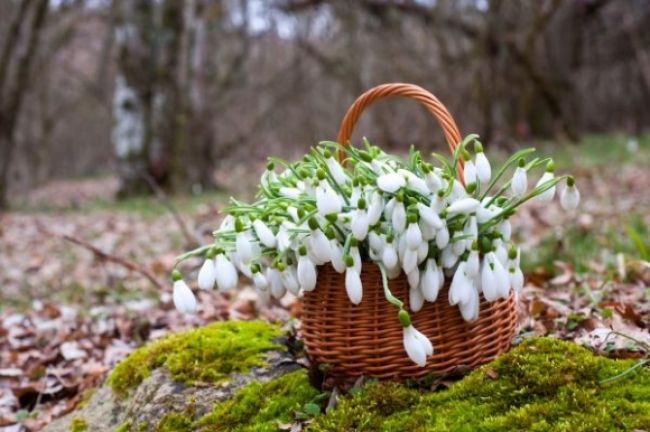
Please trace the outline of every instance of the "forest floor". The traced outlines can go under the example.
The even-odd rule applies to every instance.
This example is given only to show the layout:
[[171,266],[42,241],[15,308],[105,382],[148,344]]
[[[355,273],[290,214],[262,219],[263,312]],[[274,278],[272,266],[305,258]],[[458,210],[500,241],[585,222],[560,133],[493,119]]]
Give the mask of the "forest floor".
[[[230,195],[250,199],[258,178],[246,172],[261,172],[264,164],[254,167],[242,165],[217,173],[227,192],[214,192],[194,197],[174,197],[165,202],[152,197],[113,202],[117,181],[111,177],[53,182],[16,201],[15,210],[0,216],[0,430],[39,430],[51,419],[69,411],[84,398],[84,391],[100,382],[115,363],[144,342],[171,332],[223,319],[288,319],[296,299],[287,298],[269,305],[257,304],[255,295],[248,287],[229,295],[201,291],[198,315],[189,318],[176,312],[171,303],[171,285],[167,279],[175,258],[191,243],[211,241],[210,232],[219,224],[218,212]],[[583,200],[577,213],[565,214],[557,204],[543,207],[532,203],[513,221],[514,231],[523,249],[527,285],[522,294],[521,335],[551,335],[578,342],[608,356],[637,358],[649,355],[650,338],[650,138],[634,144],[620,137],[595,137],[576,145],[557,148],[541,144],[541,153],[555,156],[560,172],[569,170],[576,176]],[[191,260],[183,268],[189,276],[200,262]],[[135,266],[135,271],[127,269],[123,264]]]

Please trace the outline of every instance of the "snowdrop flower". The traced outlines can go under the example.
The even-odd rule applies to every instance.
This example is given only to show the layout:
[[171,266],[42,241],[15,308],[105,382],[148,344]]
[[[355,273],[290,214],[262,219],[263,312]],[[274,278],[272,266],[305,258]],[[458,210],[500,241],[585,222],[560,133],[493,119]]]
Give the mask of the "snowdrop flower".
[[425,300],[431,302],[435,302],[439,293],[440,283],[439,275],[438,274],[439,270],[435,259],[428,259],[424,270],[420,280],[420,290]]
[[238,230],[236,237],[236,253],[239,259],[243,263],[248,263],[252,257],[253,253],[253,249],[251,245],[251,239],[248,232]]
[[347,268],[345,276],[345,284],[346,292],[351,303],[357,305],[361,302],[363,293],[362,289],[362,285],[360,277],[360,273],[355,267],[353,258],[350,255],[345,258]]
[[260,267],[258,264],[254,264],[251,269],[253,276],[253,280],[255,287],[259,290],[267,290],[269,283],[266,277],[262,272]]
[[298,281],[296,268],[292,265],[290,265],[285,268],[281,273],[283,284],[288,291],[295,295],[298,295],[300,290],[300,285]]
[[487,253],[483,259],[481,271],[481,288],[484,296],[487,301],[492,302],[498,298],[499,294],[497,287],[497,279],[495,274],[493,265]]
[[432,193],[437,193],[441,188],[442,184],[440,179],[437,174],[432,171],[430,171],[425,174],[425,181],[427,186]]
[[478,180],[483,184],[489,183],[491,176],[491,167],[489,162],[483,151],[482,145],[476,141],[475,144],[475,149],[476,153],[475,162]]
[[562,191],[560,197],[560,202],[563,209],[568,211],[576,209],[579,204],[580,198],[580,194],[575,184],[573,177],[569,176],[567,179],[565,188]]
[[382,251],[384,245],[384,241],[383,237],[373,230],[369,232],[368,237],[368,242],[370,249],[373,253],[378,253]]
[[413,327],[406,311],[400,311],[400,320],[403,326],[403,344],[406,352],[410,359],[421,367],[425,367],[427,356],[433,355],[433,346],[427,337]]
[[466,185],[469,185],[473,183],[476,183],[477,179],[477,172],[476,168],[474,164],[471,160],[466,160],[463,169],[463,178]]
[[283,223],[278,230],[278,233],[276,237],[277,243],[277,248],[280,252],[284,252],[291,246],[291,241],[288,230],[284,223]]
[[325,157],[325,161],[328,169],[330,173],[336,182],[337,184],[341,185],[347,182],[348,179],[343,168],[337,160],[333,156],[330,151],[326,151]]
[[407,274],[407,280],[410,287],[415,289],[415,288],[419,289],[420,279],[420,273],[418,269],[417,268]]
[[306,291],[311,291],[316,287],[317,274],[316,269],[314,264],[307,255],[307,251],[305,246],[301,245],[299,249],[299,254],[297,268],[297,277],[300,288]]
[[496,216],[501,211],[500,208],[493,204],[488,207],[485,207],[488,201],[492,197],[487,197],[476,210],[477,223],[484,223]]
[[406,181],[403,176],[397,173],[390,173],[379,176],[377,179],[377,185],[382,191],[390,193],[394,193],[406,185]]
[[367,217],[368,221],[368,225],[373,226],[379,221],[381,217],[384,204],[383,199],[379,191],[373,192],[370,200],[370,204],[368,208],[368,212]]
[[468,301],[459,305],[461,315],[465,321],[473,321],[477,319],[479,314],[479,297],[478,293],[476,289],[472,289],[469,293],[469,297]]
[[455,255],[461,255],[466,250],[467,246],[467,240],[463,239],[464,233],[459,231],[457,231],[454,235],[451,246]]
[[262,244],[268,248],[274,248],[276,245],[276,239],[273,233],[267,225],[260,219],[256,219],[253,223],[253,227],[257,236]]
[[449,290],[449,305],[455,305],[461,303],[467,303],[472,295],[471,291],[475,290],[474,285],[471,279],[467,274],[465,268],[467,262],[461,262],[457,268],[451,283]]
[[357,202],[357,210],[355,211],[351,221],[351,230],[353,235],[357,240],[361,241],[365,239],[368,233],[369,226],[367,213],[366,210],[366,202],[364,198],[359,198]]
[[208,255],[199,271],[197,280],[199,288],[205,290],[213,288],[215,283],[216,278],[214,261],[209,253]]
[[498,232],[500,233],[504,241],[508,241],[511,239],[512,231],[512,227],[510,221],[506,219],[501,222],[497,227]]
[[176,270],[171,274],[174,281],[173,288],[173,302],[177,310],[185,314],[193,314],[196,310],[197,305],[195,296],[187,285],[182,279],[181,273]]
[[346,266],[343,259],[343,248],[336,239],[330,239],[330,253],[331,263],[334,268],[336,272],[341,273],[345,272]]
[[389,235],[386,240],[386,244],[383,251],[382,256],[382,261],[384,265],[387,269],[395,269],[398,265],[398,258],[397,253],[395,249],[392,236]]
[[215,275],[216,283],[220,291],[226,291],[236,287],[238,280],[237,270],[231,261],[227,258],[223,252],[222,253],[218,253],[215,259]]
[[342,211],[341,199],[337,193],[332,188],[325,178],[325,174],[322,170],[318,170],[317,175],[319,179],[319,184],[316,189],[315,193],[316,197],[316,202],[318,211],[321,216],[326,216],[329,214],[338,214]]
[[[510,284],[510,280],[507,272],[494,252],[489,252],[486,256],[491,266],[495,278],[496,286],[496,291],[497,297],[506,298],[508,297]],[[485,288],[483,285],[483,291]]]
[[446,201],[444,196],[444,192],[443,190],[439,190],[435,197],[431,199],[431,204],[430,204],[432,209],[435,213],[440,214],[446,207]]
[[417,251],[413,250],[409,248],[406,248],[402,260],[402,268],[406,274],[408,274],[417,269],[417,261],[418,257],[417,255]]
[[269,283],[272,296],[277,299],[281,299],[286,294],[286,289],[283,284],[281,272],[277,268],[268,267],[266,271],[266,277]]
[[281,196],[292,199],[299,199],[301,192],[298,188],[292,187],[280,187],[279,192]]
[[451,268],[455,265],[458,260],[458,256],[451,247],[448,247],[442,250],[441,260],[443,268],[449,269]]
[[418,259],[417,260],[418,264],[419,264],[425,261],[428,255],[429,251],[429,246],[428,242],[423,241],[417,250],[417,255]]
[[407,217],[406,212],[403,201],[397,199],[393,208],[392,216],[391,220],[393,227],[398,234],[402,234],[406,227]]
[[522,270],[518,267],[510,267],[508,272],[510,284],[515,292],[520,292],[523,287],[524,283],[524,276]]
[[480,263],[478,247],[476,242],[474,242],[471,247],[471,249],[466,262],[465,268],[466,274],[472,278],[477,278],[479,275],[480,267]]
[[418,202],[416,205],[421,221],[423,221],[431,227],[435,229],[440,229],[443,227],[443,223],[437,213],[431,208],[422,203]]
[[523,197],[527,190],[528,185],[527,180],[527,175],[525,167],[525,161],[523,158],[518,160],[518,166],[515,170],[513,177],[511,181],[511,189],[514,196],[519,197]]
[[462,198],[452,203],[447,209],[448,215],[463,214],[468,214],[473,212],[479,207],[480,203],[479,201],[473,198]]
[[331,249],[328,237],[324,234],[315,218],[309,218],[308,225],[311,231],[311,234],[308,239],[310,248],[309,249],[315,259],[317,265],[321,265],[331,260]]
[[419,223],[419,227],[421,234],[423,240],[428,243],[430,241],[435,239],[437,233],[435,229],[422,219],[420,219]]
[[[424,298],[418,286],[410,286],[409,291],[409,306],[410,310],[414,312],[418,312],[422,309],[424,302]],[[420,274],[416,269],[413,273]]]
[[362,262],[360,252],[358,247],[358,243],[356,239],[352,238],[352,240],[350,244],[349,254],[353,259],[354,266],[357,271],[357,273],[361,274]]
[[408,221],[409,223],[405,235],[407,247],[411,249],[417,249],[421,246],[422,242],[422,234],[420,230],[419,226],[417,222],[417,216],[414,214],[410,214],[408,217]]
[[445,249],[448,244],[450,239],[448,230],[446,224],[443,223],[443,226],[437,231],[436,238],[435,237],[437,247],[441,250]]
[[[550,160],[546,167],[546,170],[542,176],[536,184],[536,188],[541,186],[550,181],[554,180],[554,163]],[[536,200],[540,202],[549,202],[553,199],[555,192],[555,185],[554,185],[540,194],[535,197]]]
[[421,178],[412,172],[404,169],[400,169],[396,172],[403,176],[406,180],[408,187],[416,191],[425,196],[429,194],[429,189],[424,179]]
[[476,216],[471,216],[468,220],[464,228],[463,234],[468,236],[470,237],[469,241],[477,240],[478,238],[478,229],[477,220]]

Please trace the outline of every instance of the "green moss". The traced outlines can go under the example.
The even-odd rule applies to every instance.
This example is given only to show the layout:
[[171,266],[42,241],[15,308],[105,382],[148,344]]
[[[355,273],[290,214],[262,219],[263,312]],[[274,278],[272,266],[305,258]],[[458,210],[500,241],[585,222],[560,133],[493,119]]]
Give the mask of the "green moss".
[[190,384],[197,381],[215,383],[223,381],[231,374],[237,372],[244,373],[254,366],[262,366],[264,362],[263,352],[284,348],[272,340],[282,333],[277,326],[258,321],[248,322],[226,322],[216,323],[192,331],[175,334],[149,344],[135,351],[116,366],[107,381],[115,393],[122,396],[149,376],[151,369],[165,367],[175,380]]
[[303,370],[299,370],[263,384],[257,383],[252,383],[239,390],[231,400],[216,405],[214,410],[198,421],[196,425],[196,430],[207,431],[227,431],[258,432],[277,431],[279,422],[291,422],[294,418],[294,413],[302,409],[303,405],[313,400],[320,393],[309,384],[307,373]]
[[189,432],[193,430],[192,426],[193,422],[191,415],[184,413],[169,413],[164,416],[161,419],[156,425],[153,430],[155,432],[180,432],[187,431]]
[[70,427],[70,432],[83,432],[87,430],[87,424],[85,420],[79,417],[75,417],[71,420]]
[[128,419],[130,420],[128,420],[117,427],[113,432],[127,432],[129,431],[132,424],[132,420]]
[[545,338],[528,340],[491,363],[473,372],[446,391],[436,392],[423,392],[393,383],[382,383],[366,386],[359,394],[341,399],[337,409],[317,418],[309,427],[310,431],[464,431],[597,431],[650,429],[650,373],[642,369],[621,380],[607,384],[599,384],[604,379],[615,375],[634,365],[633,361],[613,360],[598,356],[572,343]]

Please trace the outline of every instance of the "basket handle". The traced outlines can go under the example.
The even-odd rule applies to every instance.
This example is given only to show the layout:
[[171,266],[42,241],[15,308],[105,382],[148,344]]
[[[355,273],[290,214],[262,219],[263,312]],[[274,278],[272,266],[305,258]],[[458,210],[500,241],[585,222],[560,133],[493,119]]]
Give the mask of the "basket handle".
[[[344,146],[349,146],[349,141],[353,130],[363,110],[377,101],[392,96],[400,96],[416,100],[426,108],[436,119],[441,127],[447,143],[452,154],[457,145],[461,140],[460,131],[448,110],[434,95],[417,85],[405,83],[390,83],[377,86],[367,91],[357,98],[347,111],[341,123],[337,137],[337,142]],[[462,183],[462,176],[463,163],[461,157],[457,171],[457,177]],[[342,152],[337,152],[338,159],[342,162],[343,158]]]

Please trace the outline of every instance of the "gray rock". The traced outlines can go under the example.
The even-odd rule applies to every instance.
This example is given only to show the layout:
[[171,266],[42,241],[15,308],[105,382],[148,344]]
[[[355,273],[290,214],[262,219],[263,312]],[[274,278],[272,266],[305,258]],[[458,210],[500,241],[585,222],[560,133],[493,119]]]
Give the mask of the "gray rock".
[[164,415],[170,412],[185,412],[191,407],[197,420],[212,409],[215,403],[230,399],[239,388],[253,381],[265,382],[300,368],[291,354],[281,351],[271,351],[266,354],[268,364],[264,367],[253,368],[246,374],[233,374],[227,382],[215,385],[204,383],[188,385],[174,381],[168,372],[161,368],[153,371],[136,389],[132,390],[127,398],[117,398],[110,387],[104,385],[95,391],[84,406],[49,424],[43,431],[50,432],[69,432],[72,419],[77,418],[83,419],[87,425],[87,431],[107,432],[112,431],[130,420],[132,430],[142,425],[138,431],[150,431]]

